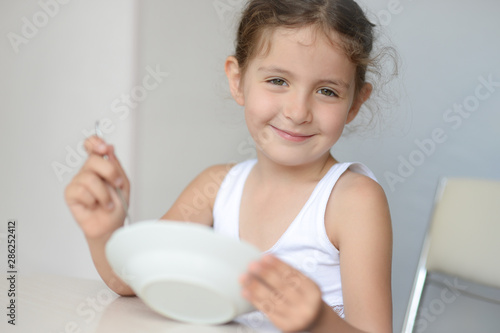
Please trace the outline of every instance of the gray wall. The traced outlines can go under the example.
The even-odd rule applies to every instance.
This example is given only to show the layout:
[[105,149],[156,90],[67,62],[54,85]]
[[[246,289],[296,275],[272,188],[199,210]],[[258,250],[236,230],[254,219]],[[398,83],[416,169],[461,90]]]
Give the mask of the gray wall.
[[[21,34],[22,17],[30,18],[41,10],[37,1],[1,2],[0,83],[0,157],[0,233],[5,232],[7,218],[19,219],[19,252],[21,269],[27,274],[41,272],[96,277],[84,240],[63,202],[63,188],[81,164],[80,158],[71,159],[67,149],[74,150],[97,118],[109,118],[115,127],[105,136],[116,146],[133,183],[131,215],[133,220],[156,218],[163,214],[190,180],[210,164],[244,160],[254,156],[240,107],[231,100],[223,70],[224,58],[233,52],[233,31],[242,0],[131,1],[106,1],[72,0],[67,4],[16,53],[6,36],[10,32]],[[498,42],[500,2],[490,0],[466,1],[462,0],[412,1],[374,0],[363,2],[399,51],[402,62],[400,77],[390,85],[398,105],[382,105],[381,126],[367,133],[354,133],[341,140],[332,151],[338,159],[363,161],[374,171],[387,194],[391,208],[394,232],[393,283],[395,332],[401,326],[423,237],[431,210],[436,181],[442,176],[462,176],[500,178],[500,114],[500,85],[485,86],[482,80],[500,82],[500,46]],[[153,69],[163,73],[155,87],[144,88],[143,80]],[[72,170],[58,178],[53,170],[53,161],[68,166]],[[123,94],[135,96],[128,107]]]

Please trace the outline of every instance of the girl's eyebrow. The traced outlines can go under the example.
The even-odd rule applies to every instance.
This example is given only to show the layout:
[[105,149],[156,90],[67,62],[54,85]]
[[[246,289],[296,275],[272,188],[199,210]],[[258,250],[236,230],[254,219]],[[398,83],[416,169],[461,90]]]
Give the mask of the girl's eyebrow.
[[290,71],[283,69],[279,67],[274,66],[268,67],[260,66],[257,71],[261,72],[272,73],[284,74],[285,76],[292,77],[294,76]]
[[[285,69],[275,66],[268,67],[262,66],[257,69],[258,72],[262,72],[272,74],[280,74],[289,77],[293,78],[294,77],[293,73]],[[341,87],[347,90],[349,90],[350,86],[350,84],[340,79],[321,79],[317,82],[323,84],[330,84],[332,85]]]

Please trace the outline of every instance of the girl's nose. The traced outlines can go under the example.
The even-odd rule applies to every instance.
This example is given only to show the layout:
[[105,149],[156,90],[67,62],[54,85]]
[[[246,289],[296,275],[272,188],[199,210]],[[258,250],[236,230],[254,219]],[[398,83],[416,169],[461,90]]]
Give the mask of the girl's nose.
[[312,119],[311,104],[309,98],[306,94],[296,93],[291,93],[288,97],[285,107],[283,109],[283,113],[285,117],[289,119],[296,124],[309,123]]

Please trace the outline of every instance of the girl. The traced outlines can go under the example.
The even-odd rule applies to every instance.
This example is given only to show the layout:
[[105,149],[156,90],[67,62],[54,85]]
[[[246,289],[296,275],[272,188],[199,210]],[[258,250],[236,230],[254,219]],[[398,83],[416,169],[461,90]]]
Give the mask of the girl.
[[[354,0],[250,0],[245,8],[238,31],[236,53],[226,59],[225,68],[232,95],[237,103],[244,106],[246,123],[257,147],[257,159],[230,166],[219,165],[208,168],[192,181],[162,218],[169,220],[187,220],[213,226],[216,231],[252,243],[266,253],[261,260],[250,265],[246,274],[240,278],[243,295],[281,331],[342,332],[392,332],[391,265],[392,236],[389,210],[383,191],[368,168],[358,163],[340,163],[330,154],[330,150],[340,137],[345,125],[355,118],[361,106],[371,95],[372,85],[364,80],[366,73],[372,63],[373,27]],[[91,137],[84,143],[90,157],[66,189],[67,203],[86,236],[95,265],[103,280],[118,294],[131,296],[134,292],[112,272],[104,254],[104,247],[111,234],[124,223],[124,214],[120,202],[110,184],[121,188],[128,198],[130,184],[111,147],[97,137]],[[214,174],[223,174],[216,198],[207,198],[205,206],[186,213],[185,207],[192,207],[197,190],[214,183]]]

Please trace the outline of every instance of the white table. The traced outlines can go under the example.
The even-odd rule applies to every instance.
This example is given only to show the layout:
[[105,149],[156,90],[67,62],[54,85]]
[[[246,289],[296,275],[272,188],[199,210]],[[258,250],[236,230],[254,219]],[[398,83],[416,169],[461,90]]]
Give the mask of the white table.
[[9,300],[8,296],[9,282],[5,277],[0,280],[0,301],[1,315],[0,332],[18,332],[29,333],[33,332],[62,333],[115,333],[141,332],[153,333],[157,332],[182,333],[241,333],[264,332],[234,323],[216,326],[189,325],[170,320],[152,311],[138,297],[120,297],[110,291],[102,281],[59,276],[43,275],[25,276],[17,274],[15,326],[8,324],[7,308]]

